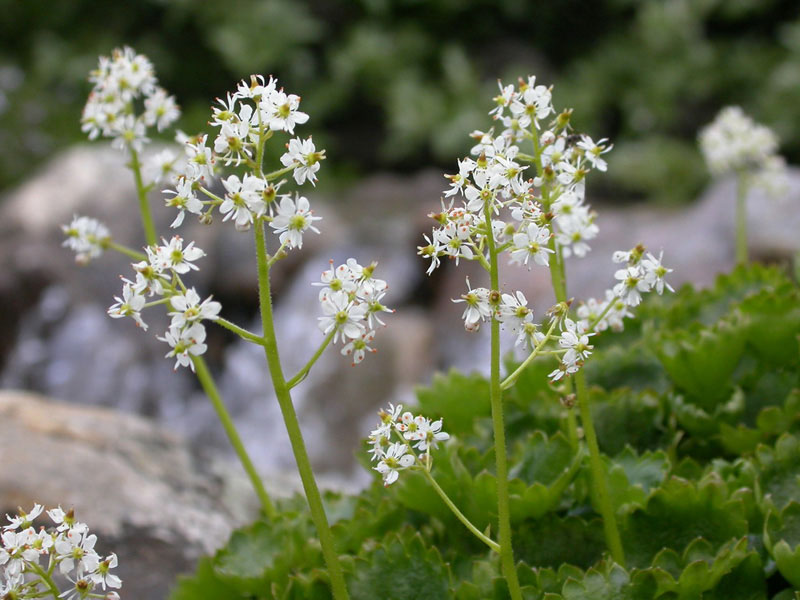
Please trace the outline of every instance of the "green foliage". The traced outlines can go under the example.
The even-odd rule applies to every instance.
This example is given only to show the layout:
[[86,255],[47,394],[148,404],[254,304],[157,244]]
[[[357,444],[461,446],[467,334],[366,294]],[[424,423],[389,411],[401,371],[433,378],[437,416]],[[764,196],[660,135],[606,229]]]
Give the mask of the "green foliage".
[[[534,362],[504,394],[510,466],[510,503],[514,548],[524,598],[534,600],[768,600],[793,600],[800,564],[800,364],[796,343],[800,328],[796,288],[780,271],[755,266],[720,277],[711,289],[698,292],[686,286],[673,297],[647,301],[627,332],[598,335],[596,356],[603,368],[587,369],[594,415],[611,502],[618,516],[626,565],[609,561],[601,520],[590,493],[588,460],[583,441],[569,437],[567,389],[546,383],[549,359]],[[325,499],[353,597],[491,599],[508,599],[497,555],[464,528],[420,472],[407,471],[387,490],[378,481],[355,497],[330,495]],[[180,580],[172,599],[205,598],[204,593],[233,598],[328,598],[323,563],[301,500],[283,503],[280,518],[273,523],[260,522],[236,532],[226,548],[201,563],[195,577]],[[444,429],[456,435],[434,453],[432,476],[463,513],[487,536],[496,537],[496,482],[485,378],[452,371],[417,391],[422,413],[434,418],[444,417]],[[638,363],[653,375],[653,387],[635,371]],[[764,345],[756,332],[763,332],[772,342]]]

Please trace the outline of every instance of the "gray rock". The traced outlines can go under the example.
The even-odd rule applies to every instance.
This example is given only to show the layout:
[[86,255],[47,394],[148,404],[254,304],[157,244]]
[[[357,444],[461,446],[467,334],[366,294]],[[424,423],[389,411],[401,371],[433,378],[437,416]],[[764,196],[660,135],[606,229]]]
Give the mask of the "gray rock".
[[25,392],[1,391],[0,396],[0,455],[4,464],[0,474],[0,510],[13,513],[18,506],[28,510],[36,502],[52,507],[74,508],[78,519],[87,523],[98,536],[100,553],[117,552],[121,563],[118,572],[124,582],[124,598],[164,598],[178,573],[191,571],[198,556],[211,553],[224,544],[233,528],[255,518],[257,501],[251,489],[243,487],[244,474],[238,471],[237,465],[213,466],[191,452],[186,442],[148,420],[103,409],[61,403]]

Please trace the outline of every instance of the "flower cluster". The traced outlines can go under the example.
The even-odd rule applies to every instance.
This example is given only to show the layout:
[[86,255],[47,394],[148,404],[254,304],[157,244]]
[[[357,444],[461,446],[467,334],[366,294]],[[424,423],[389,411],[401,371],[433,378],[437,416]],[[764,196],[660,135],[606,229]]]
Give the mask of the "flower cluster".
[[21,511],[14,517],[7,515],[9,523],[3,527],[0,549],[0,564],[3,575],[0,579],[0,598],[37,598],[58,590],[55,583],[56,571],[67,580],[67,587],[58,597],[66,599],[103,598],[107,600],[118,600],[120,595],[112,589],[120,589],[122,581],[110,571],[118,565],[117,556],[112,553],[104,558],[95,551],[97,536],[90,534],[87,524],[76,521],[72,511],[65,512],[60,507],[46,511],[54,526],[48,530],[42,527],[37,531],[32,524],[44,511],[43,505],[36,504],[29,513]]
[[737,106],[723,108],[713,122],[700,131],[699,138],[700,146],[709,169],[713,175],[717,176],[732,172],[748,173],[754,178],[756,184],[769,190],[778,191],[786,186],[785,160],[777,153],[779,141],[775,133],[766,126],[756,123]]
[[[411,412],[402,410],[402,405],[395,406],[390,404],[389,409],[380,411],[379,415],[381,420],[376,429],[372,431],[368,439],[370,449],[371,459],[379,462],[374,469],[382,475],[385,487],[398,480],[399,472],[418,463],[428,470],[432,467],[430,451],[437,448],[439,443],[448,440],[450,435],[442,430],[442,419],[433,422],[421,415],[414,416]],[[423,453],[417,456],[415,449]]]
[[324,316],[319,317],[319,328],[327,335],[332,333],[334,343],[340,338],[346,342],[341,351],[343,355],[352,357],[353,367],[363,360],[367,352],[376,352],[369,344],[374,338],[377,325],[385,326],[379,314],[395,312],[385,306],[381,302],[388,288],[386,281],[372,277],[377,263],[364,266],[359,265],[354,258],[349,258],[346,263],[334,268],[332,260],[328,270],[323,271],[320,281],[311,284],[322,287],[318,295]]
[[[488,272],[493,255],[507,255],[509,262],[531,268],[535,265],[551,268],[563,280],[563,260],[573,255],[583,258],[590,249],[589,242],[599,233],[594,214],[585,201],[585,178],[591,170],[608,170],[603,155],[612,148],[604,138],[596,142],[586,135],[570,132],[571,109],[557,113],[552,105],[551,90],[529,77],[515,85],[502,85],[490,114],[504,126],[497,136],[493,130],[472,132],[477,143],[471,150],[472,156],[458,161],[458,174],[446,175],[451,186],[443,192],[442,211],[429,215],[438,223],[419,250],[419,254],[430,259],[429,274],[439,266],[442,257],[478,261]],[[516,337],[516,345],[528,346],[538,353],[548,341],[558,339],[559,348],[548,353],[562,355],[559,368],[549,375],[553,381],[577,371],[591,352],[589,337],[608,328],[621,329],[623,318],[631,316],[630,308],[640,303],[642,293],[654,289],[660,294],[671,287],[663,279],[670,271],[660,261],[640,246],[630,251],[614,253],[614,262],[627,264],[614,275],[619,282],[606,292],[604,300],[590,299],[577,309],[577,319],[569,318],[569,306],[556,310],[548,333],[534,322],[534,316],[522,291],[507,292],[480,287],[473,288],[467,278],[467,292],[453,302],[465,304],[462,316],[466,331],[475,332],[485,320],[495,320]],[[527,141],[533,146],[533,154],[523,154],[518,144]]]
[[170,126],[180,115],[175,99],[158,85],[152,64],[144,55],[137,54],[129,47],[114,50],[111,57],[100,57],[98,68],[91,73],[90,77],[93,87],[82,115],[82,130],[92,139],[102,136],[113,138],[112,146],[122,150],[132,148],[139,153],[148,140],[146,136],[147,128],[155,126],[159,132]]
[[[175,368],[188,366],[195,370],[190,357],[202,355],[206,350],[205,340],[206,332],[202,320],[217,320],[221,305],[209,297],[203,301],[194,288],[185,288],[178,276],[199,268],[193,262],[206,254],[191,242],[184,247],[182,237],[175,236],[168,242],[162,239],[163,245],[146,248],[147,259],[132,265],[136,275],[133,281],[123,278],[123,288],[122,297],[115,297],[116,303],[109,307],[108,314],[113,318],[131,317],[144,331],[148,327],[140,313],[147,304],[146,297],[163,296],[170,307],[171,322],[165,336],[156,338],[167,343],[171,348],[166,357],[176,358]],[[155,300],[152,304],[163,303]]]
[[[302,248],[303,233],[309,230],[320,233],[313,223],[321,218],[313,215],[307,198],[298,194],[281,193],[280,189],[286,182],[281,176],[292,172],[296,184],[315,183],[325,152],[317,150],[310,136],[306,139],[294,138],[286,143],[287,150],[280,159],[284,168],[265,174],[261,167],[264,145],[276,132],[294,133],[294,126],[308,122],[309,115],[299,110],[300,97],[283,91],[272,76],[267,81],[261,75],[253,75],[250,79],[241,81],[234,93],[229,93],[213,107],[210,125],[219,130],[211,142],[207,133],[184,139],[186,154],[185,161],[175,175],[172,188],[164,190],[167,206],[179,210],[172,227],[180,226],[187,211],[208,221],[212,210],[217,207],[224,221],[233,221],[238,230],[248,230],[258,219],[270,223],[285,249]],[[234,173],[220,179],[225,192],[221,199],[208,188],[220,164],[230,167],[246,167],[248,172],[242,174]]]
[[86,264],[101,255],[105,246],[111,239],[110,233],[106,226],[97,220],[89,217],[76,215],[68,225],[62,225],[62,231],[66,237],[62,245],[68,247],[76,253],[76,261],[80,264]]

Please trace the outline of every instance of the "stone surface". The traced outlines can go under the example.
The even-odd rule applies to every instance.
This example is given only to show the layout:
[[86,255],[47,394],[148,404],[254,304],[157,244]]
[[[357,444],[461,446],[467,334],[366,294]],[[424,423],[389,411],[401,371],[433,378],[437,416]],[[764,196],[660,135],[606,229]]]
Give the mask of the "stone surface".
[[191,571],[199,555],[212,552],[226,541],[232,528],[255,518],[257,502],[251,490],[242,487],[243,474],[236,474],[237,465],[210,467],[203,459],[191,453],[186,442],[145,419],[108,410],[56,402],[34,394],[0,390],[0,510],[13,513],[18,506],[29,510],[33,503],[74,508],[79,519],[87,523],[98,536],[100,553],[117,552],[120,562],[118,573],[124,581],[123,598],[164,598],[178,573]]

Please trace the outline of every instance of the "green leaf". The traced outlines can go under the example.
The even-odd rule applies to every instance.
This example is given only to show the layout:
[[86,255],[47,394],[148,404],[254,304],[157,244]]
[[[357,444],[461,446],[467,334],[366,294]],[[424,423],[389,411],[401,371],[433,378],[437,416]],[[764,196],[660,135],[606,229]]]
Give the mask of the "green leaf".
[[733,538],[742,538],[749,530],[742,501],[729,499],[726,485],[717,474],[712,472],[697,483],[687,481],[674,477],[668,480],[650,496],[645,507],[624,516],[619,523],[628,564],[641,568],[648,566],[653,557],[666,547],[681,552],[697,537],[703,537],[715,549]]
[[769,510],[765,521],[764,532],[764,538],[765,544],[774,559],[782,575],[794,586],[800,588],[800,503],[791,500],[780,512],[773,509]]
[[354,562],[347,573],[348,587],[352,600],[372,600],[379,598],[386,600],[440,600],[454,597],[450,590],[451,579],[449,569],[436,549],[427,547],[421,535],[413,532],[409,527],[398,533],[390,533],[376,547],[364,550]]
[[669,460],[663,451],[653,452],[647,452],[639,457],[634,450],[629,447],[612,459],[606,457],[602,457],[608,480],[608,488],[612,503],[616,511],[628,512],[644,505],[652,490],[662,483],[670,470]]
[[655,587],[652,581],[644,578],[638,578],[634,581],[626,570],[614,563],[603,563],[596,568],[589,569],[581,580],[569,578],[565,583],[562,592],[563,600],[650,600],[654,598]]
[[800,332],[800,293],[795,286],[788,282],[775,289],[762,291],[742,301],[739,307],[746,319],[746,339],[763,359],[772,365],[781,365],[796,364],[800,358],[800,348],[797,337]]
[[590,390],[593,420],[601,450],[610,455],[615,455],[623,451],[626,446],[631,446],[640,451],[655,449],[664,444],[670,433],[665,422],[665,407],[659,397],[649,391],[635,392],[625,389],[604,392],[593,386]]
[[283,590],[288,584],[288,573],[305,568],[321,567],[323,563],[319,544],[315,540],[315,531],[308,517],[284,513],[277,519],[269,522],[259,521],[248,527],[235,531],[226,546],[218,552],[214,559],[216,573],[234,583],[239,591],[251,593],[262,593],[274,585]]
[[489,382],[480,374],[464,375],[453,369],[447,374],[435,374],[431,386],[416,388],[416,394],[422,412],[430,417],[443,418],[446,430],[452,435],[465,437],[472,433],[475,419],[492,415],[489,400]]
[[790,501],[800,501],[800,439],[791,434],[784,434],[776,442],[774,448],[762,445],[757,448],[756,456],[760,471],[759,481],[763,497],[764,507],[772,507],[782,510]]
[[729,397],[731,377],[743,353],[745,341],[745,331],[739,322],[732,319],[718,321],[713,327],[705,327],[695,324],[687,330],[663,330],[658,334],[655,345],[656,353],[675,385],[686,392],[688,399],[705,411],[713,411],[719,403]]

